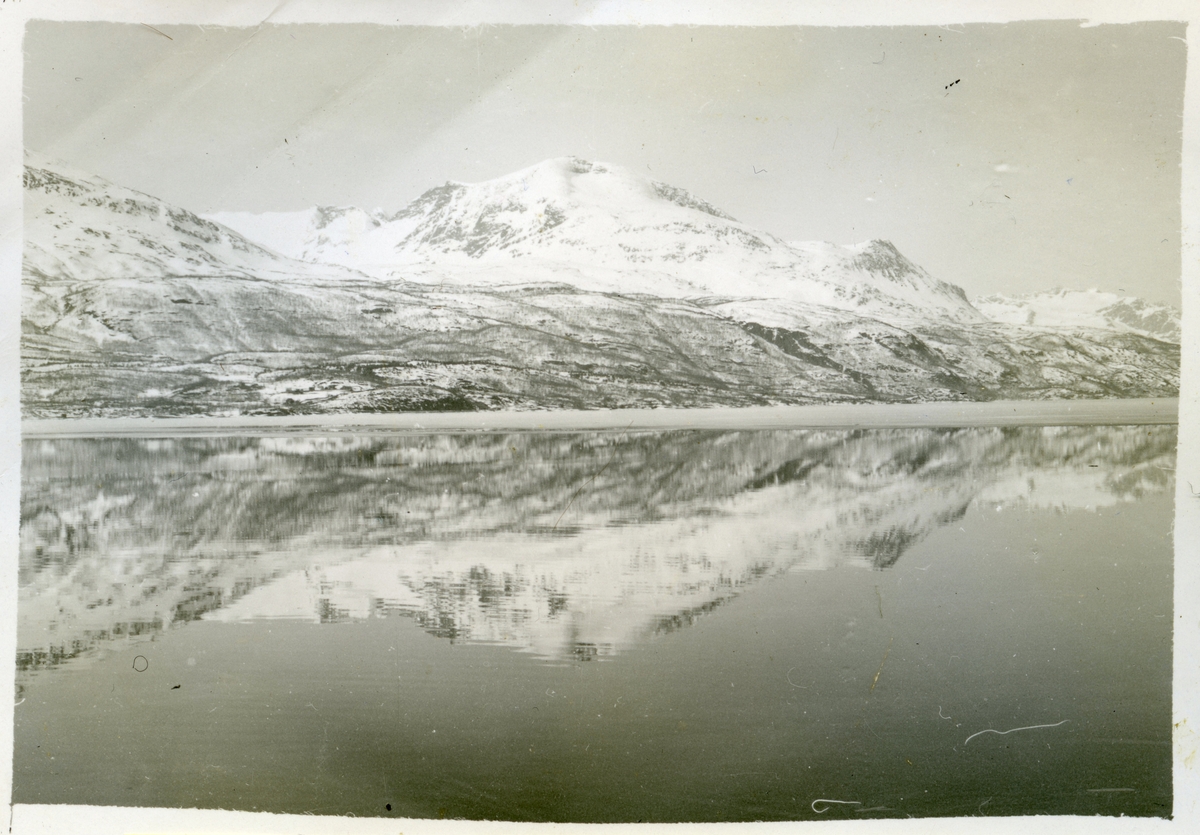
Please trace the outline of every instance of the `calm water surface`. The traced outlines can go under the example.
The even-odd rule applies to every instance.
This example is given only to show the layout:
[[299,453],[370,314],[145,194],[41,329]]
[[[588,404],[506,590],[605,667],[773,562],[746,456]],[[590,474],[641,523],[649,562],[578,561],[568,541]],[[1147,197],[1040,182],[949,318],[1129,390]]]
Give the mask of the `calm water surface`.
[[1043,813],[1164,816],[1171,813],[1171,529],[1176,430],[1172,427],[432,435],[29,441],[24,445],[14,801],[216,808],[372,816],[575,821],[778,820]]

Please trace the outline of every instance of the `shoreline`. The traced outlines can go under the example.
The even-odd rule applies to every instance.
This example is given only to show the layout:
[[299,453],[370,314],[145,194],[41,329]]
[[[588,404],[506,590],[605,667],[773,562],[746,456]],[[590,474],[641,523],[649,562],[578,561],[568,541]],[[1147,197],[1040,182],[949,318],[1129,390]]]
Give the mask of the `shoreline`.
[[624,409],[472,412],[434,412],[215,417],[24,419],[21,424],[21,439],[129,437],[196,437],[220,435],[245,435],[355,433],[552,432],[615,431],[841,429],[930,428],[958,428],[1012,426],[1162,425],[1178,424],[1179,398],[1147,398],[1143,399],[961,402],[942,402],[907,404],[842,404],[682,409]]

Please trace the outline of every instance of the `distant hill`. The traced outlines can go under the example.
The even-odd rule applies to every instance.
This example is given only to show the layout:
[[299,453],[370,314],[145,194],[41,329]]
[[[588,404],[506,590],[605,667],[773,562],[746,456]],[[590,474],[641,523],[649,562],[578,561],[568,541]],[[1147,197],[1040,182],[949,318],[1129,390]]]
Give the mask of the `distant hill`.
[[975,306],[992,321],[1046,328],[1080,329],[1087,328],[1139,334],[1164,341],[1179,343],[1181,335],[1181,319],[1179,310],[1170,306],[1148,303],[1141,299],[1097,291],[1072,291],[1059,289],[1017,296],[991,295],[976,300]]

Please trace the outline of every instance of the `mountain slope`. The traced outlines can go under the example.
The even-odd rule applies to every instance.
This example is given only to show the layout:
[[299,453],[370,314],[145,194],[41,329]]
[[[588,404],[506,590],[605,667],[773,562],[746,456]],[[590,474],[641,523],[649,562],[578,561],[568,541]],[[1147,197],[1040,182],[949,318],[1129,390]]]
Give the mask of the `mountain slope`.
[[999,325],[909,331],[878,321],[845,315],[818,320],[807,330],[768,327],[719,316],[696,304],[645,297],[623,298],[556,287],[490,291],[338,282],[319,286],[222,277],[89,281],[65,287],[25,287],[22,348],[23,410],[31,416],[308,413],[528,408],[676,407],[1054,397],[1170,396],[1178,390],[1179,346],[1127,333],[1108,338]]
[[293,261],[252,242],[228,228],[146,194],[122,187],[99,177],[73,172],[27,152],[24,176],[25,201],[24,214],[24,270],[46,280],[72,280],[120,277],[202,276],[219,275],[252,278],[347,274],[345,269],[331,269]]
[[413,280],[491,285],[565,281],[578,288],[597,292],[646,293],[670,299],[703,296],[776,298],[819,304],[861,315],[968,322],[984,321],[959,288],[932,278],[883,240],[847,247],[823,243],[791,244],[741,223],[684,190],[643,178],[613,165],[562,157],[480,184],[449,183],[429,190],[398,212],[317,209],[285,216],[227,214],[215,215],[246,234],[273,241],[295,255],[384,275],[396,271]]

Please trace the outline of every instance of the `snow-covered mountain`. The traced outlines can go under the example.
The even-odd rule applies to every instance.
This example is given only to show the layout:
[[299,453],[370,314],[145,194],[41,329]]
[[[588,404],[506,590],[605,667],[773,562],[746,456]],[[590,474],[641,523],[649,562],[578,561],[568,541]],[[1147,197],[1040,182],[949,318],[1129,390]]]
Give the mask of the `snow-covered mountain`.
[[[544,164],[486,184],[436,188],[398,214],[341,209],[272,220],[277,237],[300,219],[312,233],[286,255],[188,211],[87,175],[69,173],[44,163],[28,165],[22,317],[22,408],[37,417],[455,410],[459,409],[672,407],[1078,397],[1167,397],[1178,393],[1179,343],[1148,334],[1154,316],[1132,302],[1102,308],[1121,327],[1055,327],[987,321],[955,286],[934,280],[883,241],[855,247],[787,243],[749,229],[685,192],[593,164],[570,160]],[[357,264],[356,239],[408,260],[373,276],[336,262],[335,249]]]
[[70,170],[27,151],[24,178],[25,197],[24,218],[24,271],[48,280],[217,275],[256,278],[345,274],[345,269],[332,270],[295,261],[252,242],[228,228],[146,194],[119,186],[102,178]]
[[1091,328],[1138,334],[1170,342],[1179,343],[1181,331],[1180,311],[1172,306],[1148,303],[1141,299],[1093,290],[1073,291],[1057,288],[1053,290],[1015,296],[996,294],[977,299],[974,306],[992,321],[1045,328],[1063,328],[1068,329]]
[[789,243],[740,222],[684,190],[647,179],[619,167],[570,157],[549,160],[506,176],[476,184],[450,182],[427,191],[399,212],[319,207],[306,212],[256,215],[225,213],[210,216],[250,237],[297,257],[426,282],[491,285],[557,282],[594,292],[650,294],[664,298],[724,297],[777,299],[821,305],[862,315],[921,320],[942,319],[965,323],[984,320],[958,287],[935,279],[898,252],[890,242],[876,240],[849,247],[817,242]]

